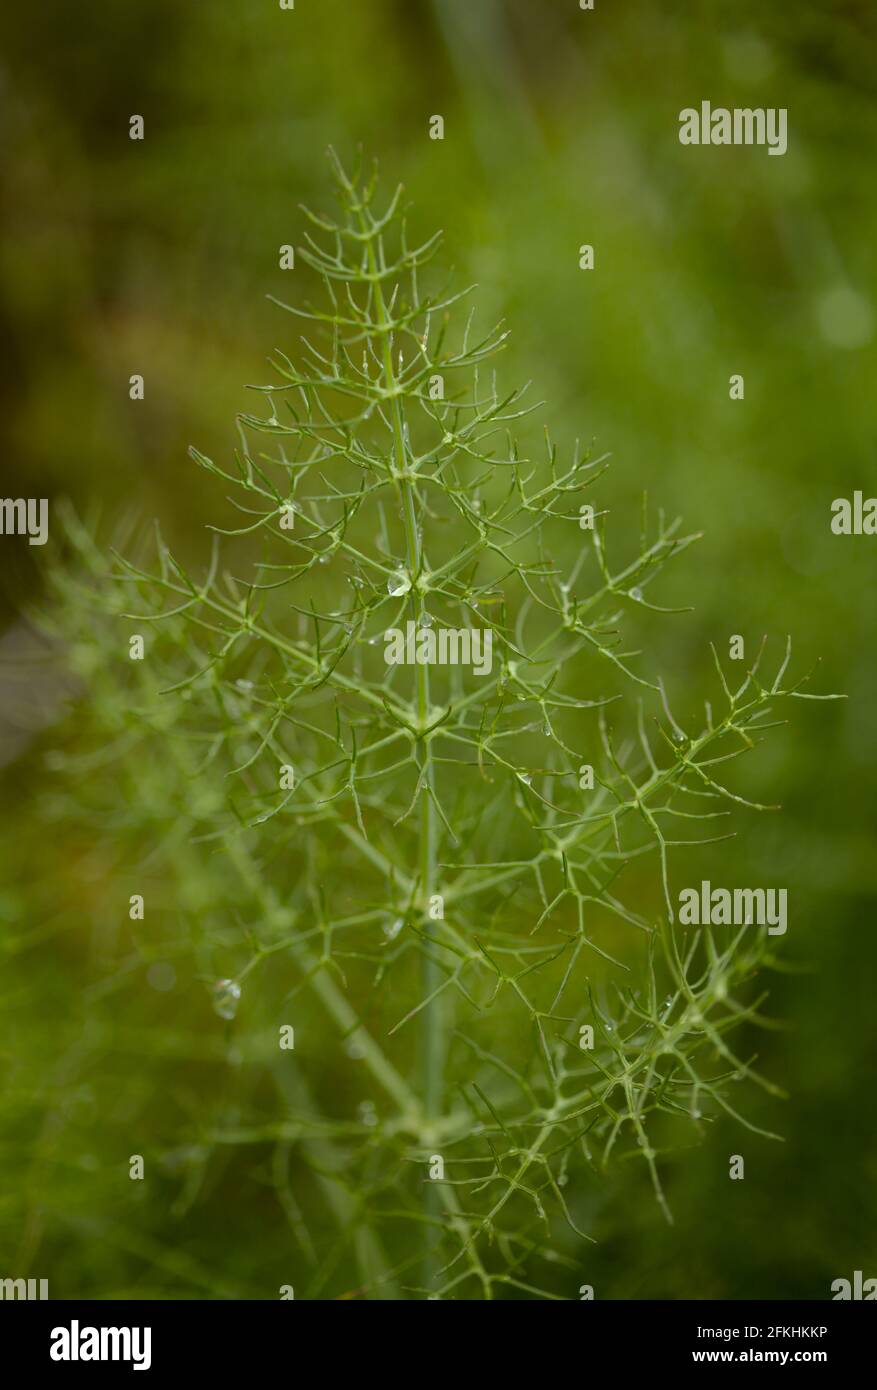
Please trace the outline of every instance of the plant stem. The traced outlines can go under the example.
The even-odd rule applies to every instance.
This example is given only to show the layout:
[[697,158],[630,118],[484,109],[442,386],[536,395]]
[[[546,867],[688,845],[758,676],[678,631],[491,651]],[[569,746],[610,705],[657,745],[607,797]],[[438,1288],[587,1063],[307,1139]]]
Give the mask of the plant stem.
[[[431,948],[427,946],[421,956],[421,978],[422,998],[431,1000],[422,1011],[421,1030],[421,1076],[424,1119],[426,1132],[442,1117],[445,1039],[444,1034],[444,1000],[439,992],[443,976]],[[434,772],[429,739],[423,739],[420,802],[419,874],[425,919],[435,880],[435,821],[432,791]],[[424,1274],[426,1284],[435,1278],[440,1231],[439,1220],[442,1206],[439,1189],[434,1182],[426,1182],[427,1212],[435,1223],[427,1227],[428,1246]],[[405,495],[406,534],[410,553],[416,553],[419,568],[419,542],[411,487],[407,482],[403,484]],[[418,721],[422,729],[428,723],[429,701],[429,677],[426,663],[417,666],[418,678]],[[421,594],[412,606],[423,616],[424,602]]]
[[[426,601],[418,584],[422,563],[422,548],[401,408],[393,362],[392,334],[378,271],[374,235],[367,242],[377,320],[382,329],[385,388],[390,394],[395,463],[401,499],[411,593],[411,611],[416,622],[423,622]],[[421,1075],[424,1142],[431,1147],[432,1134],[442,1115],[445,1048],[444,1007],[439,995],[421,1010]],[[426,920],[435,880],[436,830],[432,792],[434,772],[429,738],[420,738],[420,821],[418,863],[422,919]],[[429,1219],[424,1273],[425,1284],[430,1285],[436,1276],[442,1202],[437,1184],[426,1182],[426,1205]],[[421,955],[421,987],[424,1000],[438,992],[444,976],[429,947]],[[421,730],[428,726],[430,702],[428,665],[419,662],[416,669],[418,725]],[[363,208],[356,206],[363,233],[369,229]]]

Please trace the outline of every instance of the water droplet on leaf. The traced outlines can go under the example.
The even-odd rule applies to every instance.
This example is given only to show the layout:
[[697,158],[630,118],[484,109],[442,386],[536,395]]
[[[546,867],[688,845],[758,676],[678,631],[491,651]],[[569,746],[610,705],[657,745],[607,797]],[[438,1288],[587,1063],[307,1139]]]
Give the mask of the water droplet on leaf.
[[409,576],[405,571],[401,571],[389,577],[387,584],[387,590],[390,596],[401,596],[410,591],[411,587],[411,581]]
[[235,1017],[241,994],[241,987],[236,981],[229,979],[223,979],[214,983],[211,989],[214,1011],[222,1018],[230,1020]]

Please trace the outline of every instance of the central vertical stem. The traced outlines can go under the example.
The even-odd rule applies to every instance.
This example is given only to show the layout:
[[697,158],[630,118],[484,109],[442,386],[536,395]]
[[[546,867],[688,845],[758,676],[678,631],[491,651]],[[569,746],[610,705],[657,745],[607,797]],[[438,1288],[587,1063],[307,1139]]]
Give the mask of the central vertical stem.
[[[445,1038],[442,997],[437,996],[421,1010],[421,1079],[425,1140],[431,1148],[434,1142],[430,1134],[442,1112]],[[434,772],[429,738],[420,738],[420,781],[419,874],[422,918],[428,923],[429,902],[435,886],[436,828],[432,791]],[[435,1182],[426,1181],[426,1211],[431,1220],[427,1228],[427,1251],[424,1264],[424,1281],[428,1285],[434,1280],[438,1266],[437,1253],[440,1237],[441,1195]],[[413,487],[407,478],[401,483],[404,521],[409,569],[413,581],[420,571],[421,549]],[[423,999],[429,999],[439,989],[443,973],[428,946],[421,955],[421,987]],[[425,663],[417,665],[417,693],[418,725],[423,730],[429,721],[429,668]],[[411,609],[416,622],[421,624],[425,611],[425,599],[418,589],[412,588]],[[404,435],[400,427],[397,447],[404,452]]]
[[[422,915],[426,920],[430,897],[434,893],[436,849],[435,840],[436,825],[432,793],[434,772],[429,738],[421,738],[420,743],[420,780],[419,875]],[[428,1122],[440,1116],[442,1100],[443,1054],[442,1022],[439,1001],[435,1000],[423,1010],[424,1021],[422,1069],[424,1111]],[[420,541],[412,486],[407,480],[402,483],[403,509],[408,557],[413,579],[420,567]],[[417,664],[417,697],[418,723],[421,728],[427,725],[430,705],[429,688],[429,670],[427,664]],[[422,955],[422,985],[425,999],[435,992],[443,976],[431,952]],[[411,609],[415,621],[421,625],[425,612],[425,602],[422,593],[412,591]]]
[[[408,571],[412,585],[410,603],[413,620],[420,625],[426,611],[424,595],[417,583],[422,565],[422,544],[396,375],[394,370],[392,336],[378,270],[373,237],[366,242],[377,320],[381,328],[383,376],[390,399],[395,467],[401,499]],[[442,1113],[445,1042],[442,998],[438,996],[421,1010],[421,1048],[420,1057],[424,1142],[431,1146]],[[417,743],[420,757],[420,811],[418,869],[422,918],[428,922],[429,899],[435,889],[436,825],[432,794],[434,771],[429,738],[421,736]],[[424,1282],[431,1284],[437,1272],[442,1207],[440,1191],[435,1183],[426,1181],[426,1209],[429,1220],[424,1271]],[[417,663],[417,724],[422,731],[427,725],[430,706],[429,668],[425,663]],[[442,972],[429,948],[421,955],[421,987],[424,1000],[436,993],[442,981]],[[368,228],[362,208],[357,209],[363,231]]]

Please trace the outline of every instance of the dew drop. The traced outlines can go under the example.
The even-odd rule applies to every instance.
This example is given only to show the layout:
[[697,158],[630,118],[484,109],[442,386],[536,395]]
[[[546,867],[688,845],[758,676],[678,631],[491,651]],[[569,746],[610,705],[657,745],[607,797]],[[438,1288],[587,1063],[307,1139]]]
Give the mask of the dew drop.
[[402,918],[398,918],[393,921],[388,921],[383,924],[383,931],[386,937],[390,940],[394,939],[398,935],[402,928],[404,923]]
[[404,571],[400,571],[388,578],[387,587],[388,594],[394,597],[401,596],[410,591],[411,587],[411,581],[409,575]]
[[530,786],[532,783],[532,775],[529,773],[523,773],[519,772],[518,774],[519,778],[525,785]]
[[378,1123],[378,1116],[373,1101],[363,1101],[358,1108],[358,1114],[361,1122],[368,1127],[375,1127]]
[[241,994],[241,987],[236,981],[229,979],[222,979],[214,983],[211,988],[214,1011],[222,1018],[230,1020],[235,1017]]
[[330,556],[323,554],[319,556],[319,563],[324,565],[329,563]]
[[641,601],[643,596],[642,591],[638,586],[629,590],[629,596],[634,600],[638,602]]
[[361,1060],[365,1054],[363,1047],[359,1042],[352,1038],[345,1043],[345,1050],[348,1056],[354,1060]]

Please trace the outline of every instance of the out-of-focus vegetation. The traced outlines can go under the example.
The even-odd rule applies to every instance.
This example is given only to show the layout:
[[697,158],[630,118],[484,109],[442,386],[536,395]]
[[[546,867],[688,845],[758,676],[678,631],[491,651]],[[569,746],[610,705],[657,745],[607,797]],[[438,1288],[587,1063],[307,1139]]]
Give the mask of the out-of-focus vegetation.
[[[702,875],[717,882],[790,885],[791,923],[765,1012],[785,1026],[750,1036],[762,1070],[791,1093],[781,1108],[767,1096],[748,1112],[786,1140],[773,1145],[717,1118],[700,1146],[670,1161],[666,1177],[676,1225],[666,1226],[641,1164],[623,1164],[578,1195],[577,1219],[599,1242],[571,1253],[599,1297],[826,1297],[831,1279],[874,1263],[873,946],[875,706],[874,539],[830,535],[830,500],[875,488],[875,185],[869,171],[877,130],[875,15],[864,4],[628,4],[582,12],[576,4],[299,0],[291,13],[274,5],[49,4],[34,18],[9,9],[0,20],[4,138],[2,263],[4,496],[70,496],[105,548],[156,515],[175,550],[196,565],[209,551],[204,521],[216,521],[215,489],[185,457],[188,444],[227,457],[235,412],[253,405],[240,383],[263,379],[265,354],[291,331],[262,297],[309,294],[308,271],[278,269],[278,247],[300,239],[299,203],[326,205],[325,145],[377,153],[389,184],[404,180],[419,233],[441,226],[460,281],[478,280],[484,317],[507,315],[514,332],[499,369],[510,386],[532,376],[568,443],[578,435],[614,458],[604,489],[616,524],[635,514],[642,489],[705,537],[668,578],[660,601],[697,604],[648,636],[682,715],[696,711],[714,683],[708,642],[793,638],[800,663],[823,662],[824,684],[850,699],[797,715],[759,754],[746,794],[784,804],[781,816],[741,823],[739,839],[704,853]],[[216,1142],[244,1114],[277,1119],[276,1087],[252,1065],[260,1039],[227,1033],[196,984],[191,931],[223,914],[222,873],[204,874],[189,844],[185,783],[168,819],[168,769],[148,761],[122,787],[115,778],[130,722],[84,628],[37,650],[20,614],[48,606],[37,550],[5,537],[0,745],[3,750],[0,1023],[0,1274],[48,1276],[53,1296],[271,1296],[283,1282],[317,1294],[354,1291],[360,1278],[350,1249],[333,1243],[338,1218],[304,1192],[279,1225],[275,1193],[286,1189],[275,1149]],[[704,99],[726,106],[786,106],[790,151],[679,146],[677,112]],[[179,877],[150,885],[158,910],[141,926],[129,922],[130,866],[99,834],[101,818],[128,807],[143,858],[173,849]],[[126,1160],[149,1144],[162,1150],[160,1178],[130,1183]],[[325,1084],[344,1090],[350,1063],[327,1045]],[[728,1182],[729,1154],[746,1155],[746,1181]],[[595,245],[596,270],[578,270],[581,243]],[[146,140],[127,139],[131,113],[145,116]],[[745,375],[745,401],[729,401],[728,377]],[[145,401],[129,401],[128,377],[145,376]],[[445,116],[445,141],[428,140],[431,114]],[[186,959],[172,968],[186,921]]]

